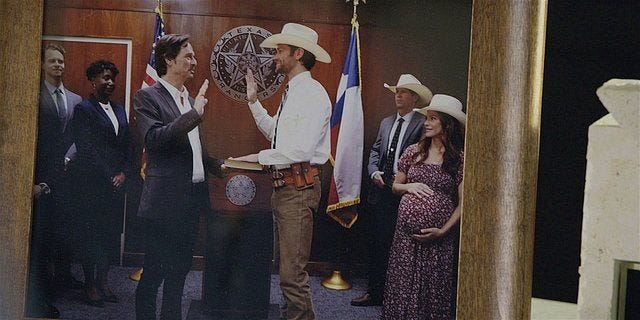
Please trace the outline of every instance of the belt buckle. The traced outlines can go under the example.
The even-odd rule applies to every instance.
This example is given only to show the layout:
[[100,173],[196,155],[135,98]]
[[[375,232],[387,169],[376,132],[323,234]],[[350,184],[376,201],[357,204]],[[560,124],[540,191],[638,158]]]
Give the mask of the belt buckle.
[[280,171],[276,169],[275,170],[271,172],[271,176],[274,180],[283,178],[284,176],[283,172]]
[[275,188],[279,188],[285,186],[286,183],[285,183],[284,179],[274,179],[273,181],[273,185]]

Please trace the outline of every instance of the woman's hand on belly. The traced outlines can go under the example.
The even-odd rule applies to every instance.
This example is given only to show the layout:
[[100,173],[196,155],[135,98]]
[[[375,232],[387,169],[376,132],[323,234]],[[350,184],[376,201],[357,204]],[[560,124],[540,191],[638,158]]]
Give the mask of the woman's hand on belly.
[[408,183],[405,185],[406,189],[406,193],[412,194],[418,197],[419,198],[423,198],[434,194],[434,191],[427,185],[423,183],[419,183],[415,182],[417,183]]
[[442,229],[438,228],[427,228],[425,229],[421,229],[420,228],[419,233],[413,234],[412,233],[411,238],[419,242],[425,243],[428,242],[436,240],[444,236],[446,234],[445,233]]

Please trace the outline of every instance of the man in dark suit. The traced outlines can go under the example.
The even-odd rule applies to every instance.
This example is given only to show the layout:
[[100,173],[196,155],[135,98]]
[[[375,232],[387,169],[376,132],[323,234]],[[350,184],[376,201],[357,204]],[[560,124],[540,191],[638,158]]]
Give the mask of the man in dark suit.
[[66,171],[67,163],[75,156],[75,148],[68,125],[73,115],[74,106],[81,101],[81,97],[64,87],[62,80],[65,64],[63,47],[53,43],[43,47],[42,58],[42,68],[44,79],[41,85],[39,101],[37,147],[36,152],[36,168],[34,192],[34,215],[31,248],[27,312],[29,316],[55,318],[59,317],[59,311],[51,305],[52,288],[48,288],[52,281],[47,269],[48,262],[54,262],[55,268],[56,280],[72,287],[78,287],[78,281],[71,276],[69,271],[71,254],[69,249],[70,233],[68,226],[70,210],[69,205],[69,178]]
[[185,278],[191,267],[192,255],[200,213],[210,208],[206,179],[205,168],[220,176],[222,162],[207,156],[202,147],[199,127],[207,100],[204,96],[208,86],[208,80],[204,81],[194,101],[183,84],[194,77],[197,63],[188,35],[164,35],[157,43],[155,50],[156,70],[160,78],[156,84],[138,91],[134,98],[137,125],[143,138],[147,156],[146,177],[141,196],[138,214],[145,222],[145,255],[144,270],[136,291],[136,319],[156,319],[156,297],[159,285],[164,281],[161,319],[181,319],[181,303]]
[[393,238],[399,202],[399,198],[392,193],[391,188],[397,167],[397,162],[405,148],[419,141],[422,135],[422,129],[425,118],[422,114],[414,112],[413,109],[423,107],[431,101],[432,92],[412,75],[403,73],[400,77],[396,86],[383,85],[395,94],[396,114],[386,117],[381,121],[376,140],[370,151],[368,166],[368,171],[371,182],[367,200],[367,209],[369,213],[371,246],[368,273],[368,289],[365,294],[352,300],[351,304],[355,306],[362,306],[381,305],[390,246]]

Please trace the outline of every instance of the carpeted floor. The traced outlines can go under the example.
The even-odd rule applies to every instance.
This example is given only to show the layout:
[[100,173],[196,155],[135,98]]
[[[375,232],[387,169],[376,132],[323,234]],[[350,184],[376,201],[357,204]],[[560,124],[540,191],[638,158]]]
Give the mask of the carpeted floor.
[[[134,307],[136,282],[130,280],[128,276],[135,268],[112,267],[109,276],[109,281],[114,292],[120,299],[120,303],[108,303],[102,308],[90,306],[84,303],[82,290],[70,291],[63,292],[54,304],[61,312],[61,318],[79,320],[104,320],[109,319],[120,320],[135,319]],[[319,285],[322,279],[317,277],[311,277],[311,286],[316,318],[320,320],[355,320],[378,319],[381,311],[381,307],[353,307],[349,304],[351,299],[364,293],[366,289],[366,281],[362,279],[356,279],[351,281],[353,288],[346,291],[339,291],[329,290]],[[202,272],[192,271],[188,275],[183,298],[183,318],[190,320],[213,320],[218,319],[204,313],[201,304]],[[278,318],[279,314],[278,309],[282,299],[278,285],[279,279],[275,274],[271,280],[271,291],[269,320]],[[74,266],[72,270],[77,279],[82,279],[79,266]],[[160,302],[160,294],[157,301]]]

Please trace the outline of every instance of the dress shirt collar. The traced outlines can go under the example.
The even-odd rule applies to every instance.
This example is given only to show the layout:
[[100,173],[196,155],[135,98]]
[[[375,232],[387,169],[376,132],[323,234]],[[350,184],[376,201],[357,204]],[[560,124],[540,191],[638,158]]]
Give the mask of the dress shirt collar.
[[63,83],[60,83],[60,86],[58,87],[55,86],[48,82],[49,81],[44,80],[43,83],[44,81],[45,86],[50,94],[53,95],[55,90],[58,89],[60,89],[61,90],[63,95],[65,95],[66,94]]
[[297,85],[304,82],[304,81],[312,78],[310,73],[309,71],[305,71],[298,74],[289,80],[288,84],[290,90],[296,86]]
[[414,115],[415,111],[411,111],[403,116],[399,116],[401,115],[397,114],[396,117],[395,121],[397,122],[400,118],[403,118],[405,123],[409,123],[412,119],[413,115]]
[[180,101],[181,94],[184,98],[188,97],[188,92],[185,86],[183,86],[180,90],[167,81],[161,78],[160,77],[159,81],[169,92],[174,99],[176,101]]
[[111,107],[110,102],[108,102],[105,104],[99,101],[98,100],[99,105],[104,109],[106,110],[111,109]]

